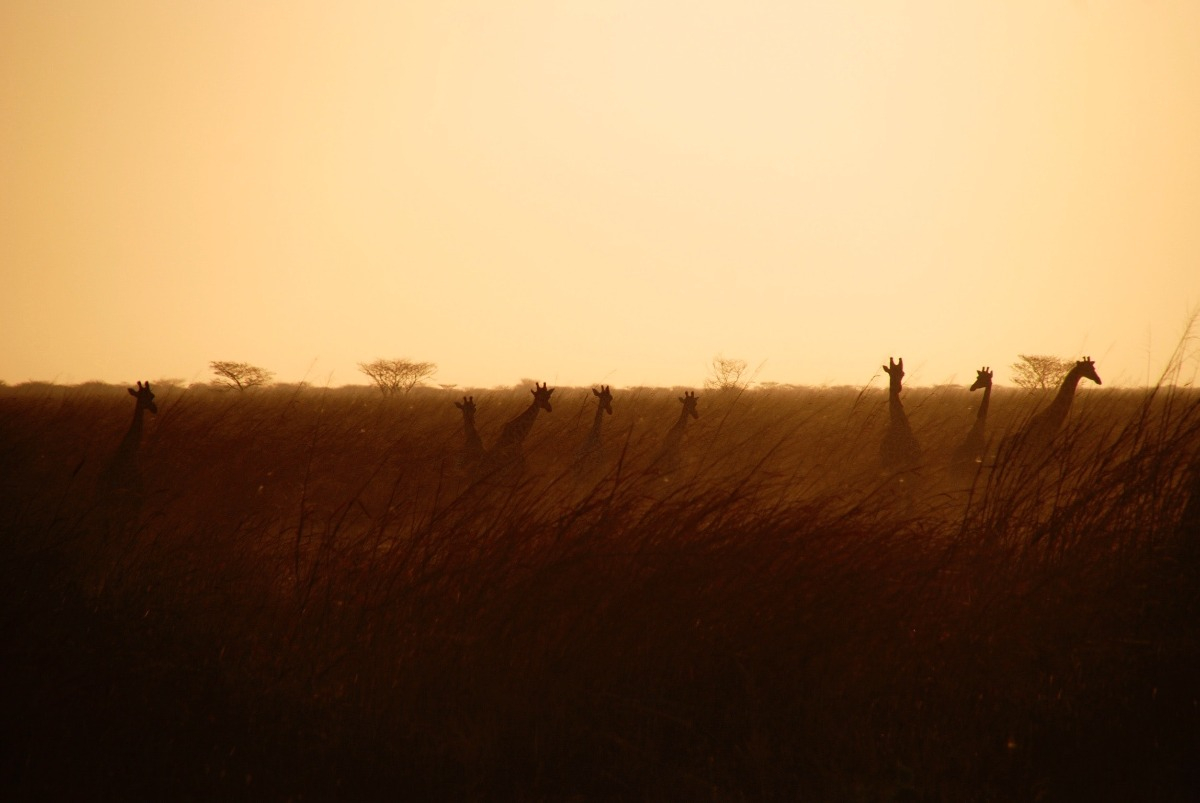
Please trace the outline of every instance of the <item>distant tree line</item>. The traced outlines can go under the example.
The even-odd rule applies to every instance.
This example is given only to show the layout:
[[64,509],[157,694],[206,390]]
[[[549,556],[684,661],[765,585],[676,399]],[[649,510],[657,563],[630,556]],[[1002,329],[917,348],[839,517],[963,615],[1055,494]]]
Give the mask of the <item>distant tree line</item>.
[[[381,359],[358,363],[359,369],[371,379],[385,397],[400,392],[407,392],[437,372],[436,363],[410,360],[406,358],[396,359]],[[235,390],[240,392],[269,384],[274,377],[274,373],[266,369],[246,362],[222,360],[209,362],[209,366],[216,378],[214,382],[217,386]]]
[[[401,392],[406,393],[437,373],[437,365],[431,362],[415,361],[407,358],[391,359],[380,358],[373,361],[357,363],[359,370],[372,380],[385,398]],[[1049,389],[1057,386],[1074,365],[1074,361],[1049,355],[1018,354],[1019,360],[1011,364],[1013,382],[1020,387],[1028,389]],[[272,371],[244,362],[232,361],[213,361],[208,365],[216,376],[215,385],[242,391],[269,384],[275,375]],[[749,383],[744,379],[747,368],[746,360],[719,355],[713,358],[705,386],[712,389],[729,390],[745,388]],[[455,385],[442,385],[444,389]],[[761,383],[765,386],[776,383]]]

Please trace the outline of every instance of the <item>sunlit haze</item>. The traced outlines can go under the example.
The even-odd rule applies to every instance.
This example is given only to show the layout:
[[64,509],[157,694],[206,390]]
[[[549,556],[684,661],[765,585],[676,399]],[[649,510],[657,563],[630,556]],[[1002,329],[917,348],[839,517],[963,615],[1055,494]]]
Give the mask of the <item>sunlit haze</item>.
[[1005,384],[1019,352],[1093,358],[1107,386],[1155,381],[1200,300],[1200,3],[1075,0],[864,2],[491,2],[193,3],[6,0],[0,7],[0,380],[75,382],[172,378],[206,382],[209,360],[243,360],[275,371],[280,381],[367,383],[356,363],[399,356],[438,363],[436,382],[483,387],[533,378],[559,385],[700,385],[716,354],[746,359],[761,381],[865,385],[889,356],[904,356],[910,384],[969,383],[986,363]]

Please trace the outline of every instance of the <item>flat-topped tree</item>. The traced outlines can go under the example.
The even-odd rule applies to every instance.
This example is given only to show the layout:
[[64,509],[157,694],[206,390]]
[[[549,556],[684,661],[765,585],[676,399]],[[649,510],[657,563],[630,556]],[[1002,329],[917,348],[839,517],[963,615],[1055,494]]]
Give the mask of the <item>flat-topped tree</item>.
[[724,391],[740,390],[745,388],[746,384],[742,378],[748,368],[746,360],[738,358],[727,358],[720,354],[713,358],[711,372],[705,383],[706,388]]
[[217,377],[215,383],[220,386],[241,391],[269,384],[274,377],[274,373],[265,369],[245,362],[227,361],[211,361],[210,368]]
[[1048,389],[1057,386],[1074,365],[1073,361],[1048,355],[1034,355],[1018,354],[1019,360],[1011,364],[1013,382],[1020,387],[1031,390]]
[[409,392],[414,387],[437,372],[437,364],[430,362],[419,362],[406,359],[381,359],[368,363],[358,362],[359,369],[373,381],[385,397],[400,392]]

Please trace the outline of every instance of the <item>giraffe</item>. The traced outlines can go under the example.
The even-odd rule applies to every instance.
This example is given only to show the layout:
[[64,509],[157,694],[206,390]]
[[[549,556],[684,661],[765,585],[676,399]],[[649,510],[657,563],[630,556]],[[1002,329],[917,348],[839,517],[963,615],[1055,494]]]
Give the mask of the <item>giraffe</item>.
[[922,455],[921,449],[912,432],[900,398],[904,374],[902,358],[895,362],[889,356],[889,365],[883,366],[883,370],[889,375],[889,424],[880,448],[881,465],[884,470],[895,471],[913,468],[919,463]]
[[544,382],[539,386],[535,381],[535,387],[531,392],[534,398],[528,408],[505,424],[492,449],[484,455],[484,462],[490,470],[509,469],[521,470],[524,466],[524,456],[522,450],[522,444],[530,432],[539,410],[544,409],[548,414],[552,409],[550,398],[555,389],[549,389]]
[[1086,378],[1101,386],[1102,382],[1095,370],[1094,361],[1084,356],[1065,376],[1055,397],[1049,406],[1035,415],[1019,436],[1020,445],[1024,448],[1037,451],[1045,450],[1051,443],[1062,427],[1067,417],[1080,380]]
[[470,468],[478,464],[485,452],[481,439],[476,429],[475,420],[476,406],[472,396],[464,396],[462,402],[454,402],[455,406],[462,412],[465,437],[465,442],[457,457],[460,468]]
[[1200,450],[1195,447],[1196,442],[1193,436],[1193,452],[1190,459],[1183,463],[1183,476],[1182,491],[1185,499],[1183,509],[1176,526],[1176,547],[1182,564],[1193,567],[1200,567]]
[[101,490],[108,495],[119,494],[135,498],[140,497],[142,486],[141,472],[138,463],[138,454],[143,430],[145,410],[157,415],[157,409],[150,383],[138,381],[136,391],[132,388],[127,389],[128,393],[136,399],[132,422],[115,453],[101,474]]
[[973,391],[983,389],[983,398],[978,410],[975,422],[966,437],[954,451],[952,463],[957,468],[971,468],[982,462],[986,446],[985,429],[993,382],[993,371],[985,366],[977,371],[977,378],[968,390]]
[[1184,485],[1186,496],[1186,502],[1177,527],[1177,531],[1181,543],[1193,556],[1200,553],[1200,454],[1196,454],[1186,468]]
[[613,411],[611,404],[613,396],[608,385],[602,385],[599,391],[593,387],[592,392],[598,399],[598,405],[595,413],[592,427],[587,438],[578,451],[574,464],[574,468],[579,475],[596,469],[599,465],[602,453],[601,433],[603,418],[605,414],[611,415]]
[[681,451],[682,443],[689,417],[695,419],[699,418],[697,410],[698,397],[691,391],[685,391],[685,395],[677,398],[682,405],[679,418],[666,435],[660,449],[651,464],[652,472],[667,476],[679,469],[681,462]]

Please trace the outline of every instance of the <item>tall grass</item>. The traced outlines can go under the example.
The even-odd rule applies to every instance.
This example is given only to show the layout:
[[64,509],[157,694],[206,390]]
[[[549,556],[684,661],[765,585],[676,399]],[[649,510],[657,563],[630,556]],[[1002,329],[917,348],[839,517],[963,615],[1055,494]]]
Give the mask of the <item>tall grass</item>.
[[[424,389],[385,401],[366,389],[279,389],[236,395],[194,390],[161,392],[143,444],[144,498],[116,510],[94,491],[97,472],[128,426],[129,400],[122,388],[0,388],[6,705],[5,787],[22,797],[327,799],[928,800],[1188,799],[1200,778],[1200,575],[1196,535],[1179,526],[1200,457],[1200,395],[1166,383],[1150,391],[1086,390],[1052,453],[1010,460],[1003,440],[1045,400],[997,387],[992,402],[993,450],[974,474],[953,476],[944,467],[979,401],[964,389],[911,389],[905,401],[927,465],[901,478],[879,474],[877,447],[887,421],[885,392],[784,388],[743,393],[703,393],[679,470],[666,477],[646,470],[678,410],[677,391],[617,392],[606,430],[605,472],[581,481],[570,465],[595,410],[589,389],[561,389],[525,444],[526,473],[482,480],[457,468],[462,423],[451,394]],[[529,401],[521,390],[474,391],[485,444]]]

